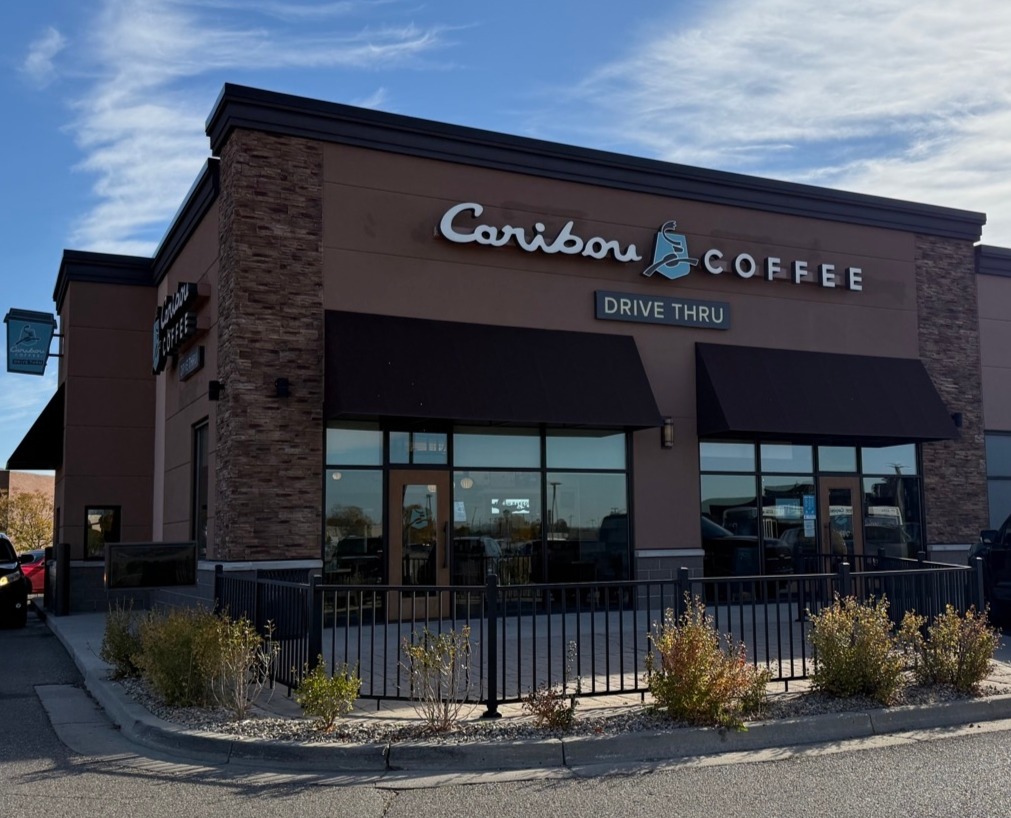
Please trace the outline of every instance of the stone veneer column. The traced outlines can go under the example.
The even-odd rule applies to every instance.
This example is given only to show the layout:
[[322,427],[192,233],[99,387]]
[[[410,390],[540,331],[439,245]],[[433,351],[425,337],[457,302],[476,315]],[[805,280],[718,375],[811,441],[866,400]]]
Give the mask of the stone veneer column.
[[[209,544],[209,558],[227,560],[319,558],[322,520],[324,314],[322,296],[322,148],[317,142],[236,129],[229,137],[220,155],[220,284],[218,314],[218,379],[224,384],[216,418],[216,514],[213,544]],[[291,397],[275,397],[275,378],[289,378]]]
[[974,248],[969,242],[925,236],[916,236],[916,269],[920,356],[949,411],[962,413],[963,423],[957,440],[922,445],[927,544],[968,544],[977,540],[979,531],[987,522],[987,493],[982,402],[982,382]]

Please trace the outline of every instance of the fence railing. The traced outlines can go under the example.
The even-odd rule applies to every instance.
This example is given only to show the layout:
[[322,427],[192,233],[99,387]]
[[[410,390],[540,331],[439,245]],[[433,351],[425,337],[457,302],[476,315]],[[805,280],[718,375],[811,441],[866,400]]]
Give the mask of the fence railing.
[[487,705],[485,714],[494,717],[500,704],[521,701],[536,687],[567,685],[571,691],[578,676],[582,695],[645,694],[650,637],[669,609],[678,617],[687,599],[701,598],[718,631],[735,642],[744,642],[750,662],[769,669],[773,680],[785,684],[808,677],[815,667],[809,639],[810,613],[817,613],[837,595],[862,599],[887,597],[896,623],[907,609],[933,617],[950,604],[960,611],[983,606],[980,564],[975,568],[899,559],[873,570],[855,571],[845,562],[833,573],[708,578],[692,577],[683,568],[674,580],[583,583],[503,585],[491,574],[484,585],[452,586],[321,585],[314,576],[308,583],[264,577],[237,579],[216,573],[216,599],[235,616],[246,614],[261,630],[270,621],[280,650],[276,680],[290,688],[297,685],[303,666],[322,654],[332,674],[343,663],[356,667],[363,682],[359,697],[373,700],[410,699],[412,682],[402,647],[430,635],[469,628],[472,645],[466,700]]

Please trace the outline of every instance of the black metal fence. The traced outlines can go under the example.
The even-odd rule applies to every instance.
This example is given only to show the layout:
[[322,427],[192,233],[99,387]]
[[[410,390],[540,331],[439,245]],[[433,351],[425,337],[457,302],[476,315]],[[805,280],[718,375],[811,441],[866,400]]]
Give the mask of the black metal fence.
[[848,562],[832,573],[710,578],[690,577],[684,568],[675,580],[586,583],[500,585],[496,575],[489,575],[485,585],[433,586],[325,585],[264,577],[240,580],[216,574],[216,599],[234,615],[246,614],[260,629],[271,621],[280,649],[277,680],[290,687],[297,685],[304,664],[323,654],[331,673],[345,664],[356,668],[362,680],[361,699],[410,699],[411,682],[402,647],[431,635],[469,630],[472,652],[469,659],[469,685],[462,698],[487,705],[486,715],[495,716],[499,704],[520,701],[539,685],[579,687],[582,696],[646,693],[645,671],[651,636],[669,609],[677,617],[688,599],[702,599],[716,629],[734,643],[744,642],[750,661],[769,670],[773,679],[785,684],[808,677],[815,666],[809,639],[810,613],[816,613],[836,597],[888,598],[890,614],[897,623],[907,609],[932,617],[951,605],[961,612],[973,606],[982,609],[981,569],[911,560],[891,560],[874,564],[875,570],[852,571]]

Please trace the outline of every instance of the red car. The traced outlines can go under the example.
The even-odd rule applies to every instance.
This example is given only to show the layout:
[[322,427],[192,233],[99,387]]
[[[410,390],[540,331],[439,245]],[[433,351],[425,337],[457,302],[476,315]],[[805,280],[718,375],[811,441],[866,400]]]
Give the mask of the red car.
[[43,549],[22,552],[19,556],[22,572],[28,580],[30,585],[29,594],[42,594],[44,589],[45,557],[45,553]]

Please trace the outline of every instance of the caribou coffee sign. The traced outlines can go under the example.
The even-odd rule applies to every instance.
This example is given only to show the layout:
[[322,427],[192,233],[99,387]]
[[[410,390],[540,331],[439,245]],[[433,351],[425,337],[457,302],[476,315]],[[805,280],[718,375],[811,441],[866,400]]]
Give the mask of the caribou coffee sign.
[[157,312],[153,327],[153,373],[158,374],[164,370],[168,359],[177,354],[182,345],[197,333],[197,316],[193,309],[199,296],[197,284],[185,282],[180,284],[176,293],[169,295]]
[[[804,258],[762,257],[745,251],[729,256],[719,247],[710,247],[695,256],[690,252],[686,235],[677,232],[677,221],[671,220],[664,223],[653,239],[653,258],[640,272],[647,277],[658,275],[661,279],[676,280],[687,276],[696,268],[714,276],[731,275],[744,279],[787,281],[797,284],[812,282],[824,288],[862,291],[863,269],[852,266],[842,267],[834,263],[823,263],[813,266]],[[529,228],[507,225],[500,226],[478,222],[484,210],[481,204],[470,202],[455,205],[446,211],[439,223],[438,232],[451,242],[462,244],[472,243],[493,247],[501,247],[511,243],[527,252],[574,255],[596,260],[611,259],[624,263],[644,262],[636,244],[624,244],[612,238],[583,235],[570,219],[556,234],[548,234],[544,223],[537,222]]]

